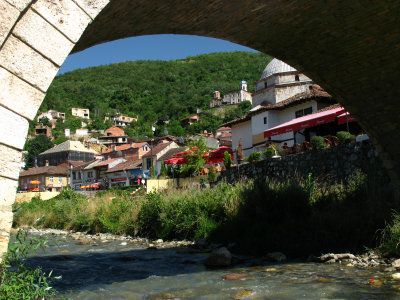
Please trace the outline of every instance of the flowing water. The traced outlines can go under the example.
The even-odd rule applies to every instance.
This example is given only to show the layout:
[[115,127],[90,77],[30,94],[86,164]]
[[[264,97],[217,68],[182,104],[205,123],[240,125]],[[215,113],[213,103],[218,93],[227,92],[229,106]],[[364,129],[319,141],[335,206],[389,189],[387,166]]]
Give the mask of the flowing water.
[[[292,262],[281,264],[269,264],[258,258],[242,258],[241,262],[230,268],[218,269],[208,269],[203,265],[208,254],[189,248],[172,248],[148,249],[147,244],[113,241],[101,241],[93,245],[81,244],[67,236],[49,236],[49,248],[43,253],[39,252],[29,257],[27,261],[30,265],[41,266],[47,271],[53,270],[55,276],[63,277],[53,285],[60,291],[59,296],[75,299],[275,299],[400,299],[400,281],[391,279],[391,274],[377,268],[371,269],[362,269],[337,265],[297,262]],[[221,277],[231,273],[240,274],[238,279],[228,280]],[[373,277],[373,284],[369,283]]]

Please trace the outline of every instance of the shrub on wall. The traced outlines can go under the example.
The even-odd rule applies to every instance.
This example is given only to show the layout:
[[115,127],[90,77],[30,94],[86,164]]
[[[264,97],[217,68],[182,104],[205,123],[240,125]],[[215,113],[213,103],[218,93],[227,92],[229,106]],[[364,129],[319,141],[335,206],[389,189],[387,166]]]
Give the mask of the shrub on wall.
[[208,181],[211,182],[215,182],[217,180],[217,176],[215,170],[215,168],[213,167],[211,167],[208,174]]
[[310,142],[313,149],[316,150],[323,149],[327,147],[324,141],[324,138],[320,136],[315,136],[311,138]]
[[160,177],[163,177],[164,178],[168,176],[168,170],[165,164],[162,164],[160,172]]
[[224,154],[223,162],[226,169],[229,169],[231,167],[232,163],[232,159],[231,154],[227,151],[225,151]]
[[271,159],[275,154],[275,149],[271,148],[267,148],[263,153],[263,158],[266,159]]
[[340,142],[341,143],[345,143],[348,139],[352,140],[356,137],[355,136],[346,131],[341,131],[337,132],[336,136],[339,138]]
[[250,154],[246,159],[249,163],[253,163],[261,160],[262,156],[262,153],[260,152],[254,152]]

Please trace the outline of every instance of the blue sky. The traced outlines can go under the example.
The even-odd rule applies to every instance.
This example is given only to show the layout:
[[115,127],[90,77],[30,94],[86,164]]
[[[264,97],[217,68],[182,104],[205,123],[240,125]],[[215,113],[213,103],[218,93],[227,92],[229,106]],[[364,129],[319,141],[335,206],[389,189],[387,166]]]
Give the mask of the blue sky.
[[255,50],[223,40],[198,36],[180,35],[149,35],[123,39],[95,46],[84,51],[68,56],[61,68],[59,73],[67,72],[75,69],[121,62],[136,60],[171,60],[182,59],[191,56],[208,53],[219,52],[244,51],[255,51]]

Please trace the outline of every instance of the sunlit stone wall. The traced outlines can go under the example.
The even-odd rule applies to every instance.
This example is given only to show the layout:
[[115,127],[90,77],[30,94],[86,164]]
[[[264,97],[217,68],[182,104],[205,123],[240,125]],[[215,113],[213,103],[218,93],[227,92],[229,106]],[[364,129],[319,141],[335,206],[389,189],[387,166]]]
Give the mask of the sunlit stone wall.
[[15,199],[15,195],[21,162],[22,150],[26,139],[28,128],[28,122],[34,118],[48,88],[63,62],[79,39],[83,31],[99,12],[109,1],[101,0],[40,0],[36,1],[22,0],[0,0],[0,162],[0,255],[5,252],[7,248],[12,219],[12,205]]

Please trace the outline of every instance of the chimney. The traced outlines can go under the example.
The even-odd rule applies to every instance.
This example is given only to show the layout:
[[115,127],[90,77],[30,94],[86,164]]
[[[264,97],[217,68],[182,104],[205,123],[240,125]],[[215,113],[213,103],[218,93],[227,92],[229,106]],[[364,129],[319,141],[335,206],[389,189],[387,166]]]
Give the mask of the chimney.
[[45,166],[49,166],[49,161],[47,159],[45,162]]

